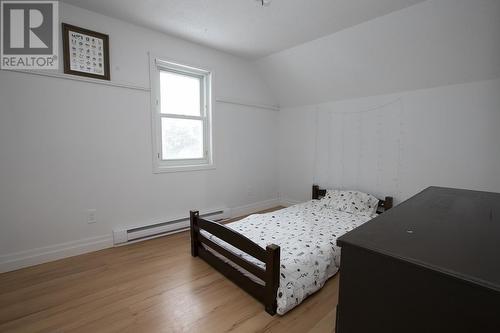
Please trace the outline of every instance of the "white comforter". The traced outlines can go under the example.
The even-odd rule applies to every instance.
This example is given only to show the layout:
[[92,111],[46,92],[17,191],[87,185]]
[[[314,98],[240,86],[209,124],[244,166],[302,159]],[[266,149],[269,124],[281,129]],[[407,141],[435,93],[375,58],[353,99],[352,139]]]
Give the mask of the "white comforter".
[[[340,264],[340,248],[336,246],[336,238],[372,219],[375,215],[352,214],[334,210],[321,204],[319,200],[313,200],[308,202],[292,206],[272,213],[252,215],[239,221],[228,224],[226,226],[244,235],[264,248],[269,244],[273,243],[281,247],[280,274],[281,275],[277,298],[277,313],[282,315],[303,301],[306,297],[320,289],[326,281],[337,272]],[[203,231],[206,237],[260,267],[265,268],[265,264],[258,260],[215,237]],[[262,283],[259,279],[247,272],[243,272],[255,281]]]

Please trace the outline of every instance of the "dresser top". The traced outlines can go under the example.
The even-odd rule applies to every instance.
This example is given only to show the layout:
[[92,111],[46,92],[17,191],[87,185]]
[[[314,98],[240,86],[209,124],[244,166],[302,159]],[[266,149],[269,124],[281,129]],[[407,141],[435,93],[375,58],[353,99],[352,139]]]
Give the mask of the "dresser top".
[[500,292],[500,194],[494,193],[436,187],[430,187],[401,204],[339,238],[337,242],[339,246],[350,245],[364,248],[438,271]]

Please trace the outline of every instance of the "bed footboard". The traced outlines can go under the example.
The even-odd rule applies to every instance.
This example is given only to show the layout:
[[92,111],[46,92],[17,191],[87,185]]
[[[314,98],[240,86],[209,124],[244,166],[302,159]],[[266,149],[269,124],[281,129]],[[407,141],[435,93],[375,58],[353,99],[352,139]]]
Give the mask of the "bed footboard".
[[[272,315],[276,315],[277,304],[276,300],[280,277],[280,247],[273,244],[269,245],[264,249],[246,237],[218,223],[200,218],[198,211],[190,211],[191,251],[192,257],[200,257],[224,275],[265,305],[265,311]],[[266,264],[264,269],[240,257],[215,243],[201,234],[199,230],[204,230],[209,233]],[[206,249],[203,244],[263,281],[263,285],[255,282],[236,269],[219,258]]]

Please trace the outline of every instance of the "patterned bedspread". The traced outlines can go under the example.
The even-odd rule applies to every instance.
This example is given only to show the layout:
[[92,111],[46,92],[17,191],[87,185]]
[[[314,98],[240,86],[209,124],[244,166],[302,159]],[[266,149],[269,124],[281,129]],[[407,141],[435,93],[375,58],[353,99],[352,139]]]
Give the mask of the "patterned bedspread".
[[[277,313],[282,315],[299,304],[308,296],[320,289],[329,278],[337,273],[340,263],[340,248],[336,246],[336,238],[372,219],[375,215],[352,214],[335,210],[322,205],[319,200],[313,200],[270,213],[252,215],[239,221],[228,224],[226,226],[244,235],[264,248],[271,243],[281,246],[280,286],[278,290],[277,301],[278,305]],[[204,236],[236,254],[265,269],[265,264],[202,230]],[[256,282],[263,283],[258,278],[245,271],[240,267],[236,267]]]

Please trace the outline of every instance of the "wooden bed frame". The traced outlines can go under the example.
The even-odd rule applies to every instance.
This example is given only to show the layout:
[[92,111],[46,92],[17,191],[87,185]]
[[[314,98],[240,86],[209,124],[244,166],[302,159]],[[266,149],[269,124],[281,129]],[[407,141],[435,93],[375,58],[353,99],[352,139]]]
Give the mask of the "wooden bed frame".
[[[271,315],[275,315],[277,308],[277,291],[279,286],[280,276],[280,247],[274,244],[270,244],[264,249],[250,239],[219,223],[212,221],[200,218],[198,211],[190,211],[191,252],[192,257],[200,257],[225,276],[265,305],[265,310]],[[209,233],[266,264],[264,269],[238,256],[215,243],[201,234],[199,230],[204,230]],[[264,284],[258,284],[233,267],[204,248],[203,244],[210,248],[260,279]],[[391,208],[393,201],[392,197],[386,197],[385,200],[379,200],[379,208],[377,212],[380,213]],[[313,185],[312,190],[312,199],[319,199],[326,194],[326,189],[320,189],[318,185]]]

